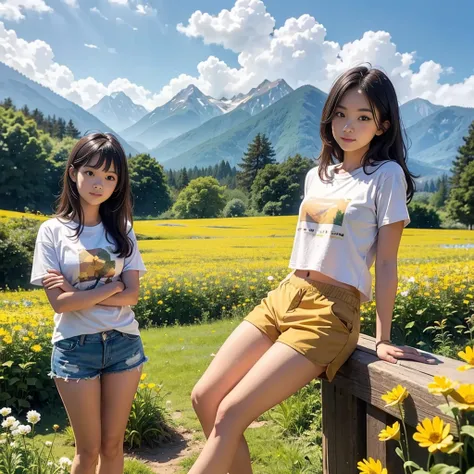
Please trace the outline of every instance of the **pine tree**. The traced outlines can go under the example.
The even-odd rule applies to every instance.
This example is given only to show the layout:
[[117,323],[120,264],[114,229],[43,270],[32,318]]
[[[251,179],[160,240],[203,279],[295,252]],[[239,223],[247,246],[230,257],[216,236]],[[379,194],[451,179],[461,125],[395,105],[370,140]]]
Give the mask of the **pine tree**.
[[465,143],[458,149],[458,154],[453,163],[451,181],[451,189],[447,205],[448,212],[451,217],[466,225],[471,229],[474,223],[474,122],[469,126],[468,136],[463,138]]
[[80,132],[75,126],[72,120],[69,120],[68,124],[67,124],[65,132],[66,136],[71,137],[75,139],[77,139],[81,136]]
[[249,192],[254,181],[259,170],[263,169],[267,164],[275,164],[275,153],[271,144],[267,137],[263,134],[258,133],[252,143],[249,144],[247,152],[245,153],[241,163],[238,164],[242,171],[238,173],[237,179],[240,187],[241,187]]
[[445,174],[437,180],[437,190],[432,196],[430,202],[434,207],[438,209],[443,208],[449,196],[449,177]]
[[186,168],[183,168],[179,173],[177,180],[177,188],[181,190],[182,189],[183,189],[188,185],[190,181]]

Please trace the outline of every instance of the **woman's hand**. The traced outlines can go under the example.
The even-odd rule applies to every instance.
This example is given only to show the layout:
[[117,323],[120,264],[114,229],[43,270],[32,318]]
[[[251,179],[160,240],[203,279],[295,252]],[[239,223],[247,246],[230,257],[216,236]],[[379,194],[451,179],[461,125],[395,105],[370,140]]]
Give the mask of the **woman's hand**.
[[49,290],[56,288],[60,288],[64,292],[72,292],[79,291],[74,287],[73,287],[59,271],[54,269],[48,269],[48,275],[41,281],[44,287]]
[[411,360],[419,362],[428,364],[432,364],[436,362],[436,359],[432,358],[426,357],[422,354],[416,349],[412,347],[408,346],[399,346],[392,344],[388,342],[382,342],[377,345],[376,349],[376,353],[378,357],[382,360],[395,364],[400,359]]

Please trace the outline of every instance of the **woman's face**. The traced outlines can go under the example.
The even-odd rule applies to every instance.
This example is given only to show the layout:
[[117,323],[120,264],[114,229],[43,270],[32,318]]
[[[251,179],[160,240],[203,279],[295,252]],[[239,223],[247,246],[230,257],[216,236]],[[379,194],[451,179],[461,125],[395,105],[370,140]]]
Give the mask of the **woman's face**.
[[368,149],[373,138],[377,135],[381,135],[384,131],[377,128],[377,123],[379,123],[379,117],[374,117],[368,100],[363,92],[356,88],[352,88],[345,93],[335,110],[335,115],[332,121],[332,133],[335,140],[344,152],[353,152],[364,148]]
[[117,186],[118,176],[112,163],[108,171],[105,171],[105,160],[103,169],[95,169],[93,166],[97,164],[99,157],[95,156],[88,163],[75,170],[72,166],[69,170],[69,175],[76,184],[81,199],[90,205],[98,206],[109,199]]

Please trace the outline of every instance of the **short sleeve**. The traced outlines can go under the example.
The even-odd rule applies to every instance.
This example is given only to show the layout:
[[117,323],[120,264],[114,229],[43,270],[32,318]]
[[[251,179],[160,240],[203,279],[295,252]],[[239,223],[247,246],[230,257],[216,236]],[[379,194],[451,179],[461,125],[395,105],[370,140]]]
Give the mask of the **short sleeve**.
[[35,246],[30,283],[36,286],[42,286],[42,279],[46,276],[49,269],[53,269],[61,271],[60,265],[57,257],[56,248],[54,244],[51,230],[44,222],[40,227],[38,233]]
[[306,197],[309,189],[311,185],[312,181],[314,177],[315,172],[317,172],[318,168],[316,167],[308,171],[308,173],[306,174],[304,186],[304,197]]
[[138,247],[137,239],[132,228],[128,235],[133,244],[133,251],[130,257],[126,257],[124,261],[124,266],[122,272],[133,270],[139,270],[139,277],[142,277],[147,271],[140,253]]
[[379,228],[385,225],[401,221],[404,221],[405,228],[410,223],[410,219],[407,204],[407,185],[403,170],[398,166],[399,169],[394,170],[388,177],[386,177],[377,191],[376,204],[377,223]]

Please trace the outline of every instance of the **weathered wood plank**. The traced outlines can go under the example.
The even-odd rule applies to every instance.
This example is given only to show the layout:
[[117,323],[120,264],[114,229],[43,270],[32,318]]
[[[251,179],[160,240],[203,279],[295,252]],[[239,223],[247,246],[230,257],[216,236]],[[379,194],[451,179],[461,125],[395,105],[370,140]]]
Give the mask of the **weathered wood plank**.
[[366,437],[365,433],[366,425],[365,403],[355,397],[345,390],[324,381],[322,385],[323,425],[323,474],[344,474],[357,472],[357,462],[365,456],[366,448]]
[[359,346],[346,364],[341,368],[333,382],[335,386],[346,390],[358,398],[400,419],[400,413],[398,407],[386,407],[380,396],[400,384],[406,387],[411,395],[405,402],[406,418],[407,424],[413,426],[426,417],[439,416],[451,424],[452,431],[455,433],[454,419],[440,412],[437,406],[445,402],[442,397],[430,394],[427,389],[428,383],[432,382],[434,374],[444,374],[464,383],[473,383],[473,377],[467,372],[460,372],[454,369],[459,364],[449,359],[438,357],[441,363],[437,366],[405,361],[396,364],[392,364],[379,360],[375,354],[375,344],[373,338],[363,335],[359,338]]

